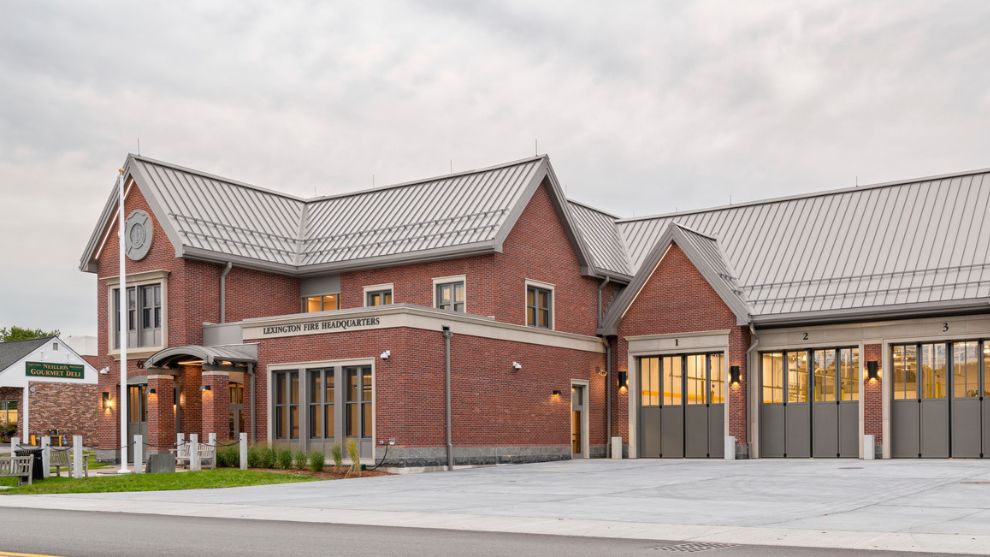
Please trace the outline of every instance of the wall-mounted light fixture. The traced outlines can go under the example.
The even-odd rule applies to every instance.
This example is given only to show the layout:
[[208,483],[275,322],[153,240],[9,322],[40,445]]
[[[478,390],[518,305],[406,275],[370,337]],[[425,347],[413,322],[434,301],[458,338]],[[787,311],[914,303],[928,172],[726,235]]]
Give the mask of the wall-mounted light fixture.
[[741,381],[741,370],[739,365],[733,365],[735,366],[730,366],[729,371],[730,381],[730,385],[739,385]]
[[213,391],[211,385],[203,385],[200,387],[200,391],[205,392]]
[[602,377],[606,377],[608,374],[607,370],[602,369],[600,366],[596,367],[596,374]]
[[556,390],[552,390],[551,396],[555,399],[555,400],[560,398],[561,394],[561,392],[562,391],[554,389]]
[[522,369],[522,365],[521,363],[517,361],[513,361],[512,364],[512,368],[517,371]]
[[113,402],[111,397],[111,393],[107,392],[102,392],[102,398],[101,405],[102,403],[102,408],[105,412],[109,413],[113,406]]
[[877,381],[879,377],[879,367],[878,362],[874,360],[867,361],[867,378],[868,382],[872,383]]
[[620,371],[617,373],[618,379],[618,392],[621,394],[625,394],[628,389],[628,375],[626,371]]
[[148,390],[148,394],[151,395],[157,395],[157,391],[156,388],[151,388]]
[[391,357],[391,353],[390,350],[385,350],[380,354],[380,358],[383,360],[387,360]]

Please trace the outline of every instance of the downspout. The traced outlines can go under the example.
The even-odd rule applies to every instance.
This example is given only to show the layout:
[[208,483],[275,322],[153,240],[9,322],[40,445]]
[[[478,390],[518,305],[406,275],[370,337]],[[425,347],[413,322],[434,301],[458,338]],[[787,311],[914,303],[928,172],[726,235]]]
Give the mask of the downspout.
[[[606,457],[611,458],[611,439],[612,427],[611,423],[612,403],[612,386],[611,382],[612,374],[611,348],[607,338],[602,335],[602,340],[605,346],[606,366],[605,384],[606,404]],[[597,328],[601,330],[603,319],[603,290],[606,285],[610,283],[610,277],[607,275],[598,287],[597,310]]]
[[256,388],[255,365],[254,363],[248,363],[248,370],[250,385],[249,384],[250,394],[249,414],[250,416],[250,435],[252,443],[253,444],[257,442],[256,429]]
[[449,326],[445,325],[442,328],[444,340],[445,378],[445,421],[447,467],[448,471],[452,471],[454,467],[454,459],[452,449],[452,415],[451,392],[451,339],[453,334]]
[[[749,322],[749,328],[752,342],[745,355],[746,359],[747,374],[752,376],[756,367],[751,360],[751,355],[757,347],[759,343],[758,335],[752,321]],[[750,431],[749,434],[750,439],[756,439],[756,431]],[[750,412],[751,408],[746,407],[747,416]],[[751,418],[746,420],[749,424],[752,424],[752,419]],[[751,450],[749,458],[752,458]]]
[[220,295],[219,299],[220,309],[220,317],[219,321],[221,324],[225,323],[226,278],[232,268],[232,262],[227,262],[227,263],[220,277]]

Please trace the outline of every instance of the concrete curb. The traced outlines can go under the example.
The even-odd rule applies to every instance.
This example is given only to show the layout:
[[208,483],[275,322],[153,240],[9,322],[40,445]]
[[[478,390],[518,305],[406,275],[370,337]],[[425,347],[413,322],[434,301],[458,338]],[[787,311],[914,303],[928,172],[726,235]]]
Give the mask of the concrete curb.
[[135,514],[296,522],[440,529],[453,530],[673,541],[698,541],[758,545],[805,547],[814,548],[954,553],[984,555],[990,545],[990,536],[929,533],[884,532],[725,526],[705,526],[556,518],[539,518],[443,513],[350,510],[247,505],[158,502],[88,498],[84,495],[0,496],[0,507],[126,513]]

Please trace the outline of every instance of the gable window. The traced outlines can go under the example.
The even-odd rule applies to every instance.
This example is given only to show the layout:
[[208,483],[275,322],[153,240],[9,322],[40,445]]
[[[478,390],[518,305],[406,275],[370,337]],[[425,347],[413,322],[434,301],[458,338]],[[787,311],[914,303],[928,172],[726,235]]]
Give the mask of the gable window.
[[447,311],[462,312],[466,312],[466,296],[465,281],[464,277],[446,277],[442,278],[434,279],[434,304],[436,308]]
[[365,306],[369,307],[393,304],[393,286],[389,284],[369,286],[364,288],[365,296]]
[[[126,292],[128,347],[157,347],[162,345],[162,327],[163,319],[162,286],[161,282],[143,285],[128,287]],[[120,289],[115,287],[112,291],[113,302],[112,309],[112,327],[113,349],[119,349],[120,345],[119,331],[120,327]]]
[[339,309],[339,301],[338,294],[329,294],[302,297],[302,306],[303,312],[310,312],[331,311]]
[[526,325],[533,327],[553,329],[553,286],[547,284],[535,283],[527,281],[526,290]]

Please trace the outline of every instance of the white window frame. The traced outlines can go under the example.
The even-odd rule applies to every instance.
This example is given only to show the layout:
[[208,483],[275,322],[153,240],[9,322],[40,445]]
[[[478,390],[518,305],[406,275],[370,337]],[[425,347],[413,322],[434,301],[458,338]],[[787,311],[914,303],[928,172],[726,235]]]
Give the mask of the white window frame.
[[[134,346],[128,345],[128,357],[135,357],[154,354],[168,346],[168,318],[169,314],[168,301],[168,271],[153,271],[152,272],[138,273],[127,276],[127,288],[136,287],[139,293],[139,287],[157,284],[161,285],[161,343],[156,346]],[[115,314],[114,305],[114,290],[119,288],[120,284],[119,275],[106,280],[106,287],[107,297],[106,301],[107,313],[107,321],[106,326],[108,355],[120,355],[119,347],[113,347]],[[140,311],[138,308],[135,318],[137,320],[141,319]],[[121,303],[126,303],[126,295],[122,295]]]
[[[463,313],[468,313],[468,292],[466,275],[453,275],[455,276],[434,277],[432,280],[432,294],[433,300],[432,307],[435,309],[439,309],[437,306],[437,286],[456,283],[463,283],[464,293],[464,309]],[[393,294],[393,302],[394,300],[394,292]]]
[[392,304],[396,304],[396,295],[393,283],[381,283],[383,284],[367,285],[363,287],[362,298],[362,307],[374,307],[368,305],[368,296],[369,292],[388,290],[392,293]]
[[543,282],[531,279],[524,279],[523,304],[523,323],[525,326],[537,329],[543,329],[536,325],[530,325],[528,322],[528,291],[531,286],[544,289],[549,290],[551,294],[550,315],[550,321],[548,330],[555,330],[556,318],[556,301],[555,284]]

